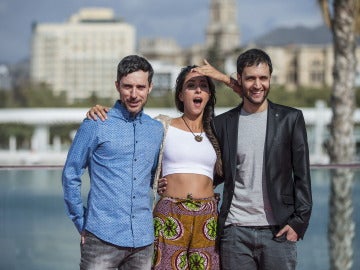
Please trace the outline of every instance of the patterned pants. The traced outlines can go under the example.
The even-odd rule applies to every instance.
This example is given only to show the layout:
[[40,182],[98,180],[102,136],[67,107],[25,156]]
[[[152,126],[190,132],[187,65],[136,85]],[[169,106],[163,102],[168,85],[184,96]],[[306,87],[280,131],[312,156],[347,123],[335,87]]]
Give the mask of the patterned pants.
[[219,269],[219,256],[215,248],[215,242],[218,212],[217,207],[217,202],[215,198],[195,199],[190,198],[182,199],[166,197],[162,197],[158,202],[154,210],[155,246],[153,269],[160,270],[167,270],[171,269],[182,270],[214,270]]

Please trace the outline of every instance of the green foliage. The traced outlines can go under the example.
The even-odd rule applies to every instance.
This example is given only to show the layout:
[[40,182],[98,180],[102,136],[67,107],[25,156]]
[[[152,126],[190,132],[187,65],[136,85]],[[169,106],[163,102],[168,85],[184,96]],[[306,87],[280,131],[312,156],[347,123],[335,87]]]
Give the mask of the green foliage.
[[50,140],[52,141],[54,138],[56,136],[60,138],[62,143],[65,144],[63,143],[70,145],[72,141],[73,138],[70,137],[71,133],[71,132],[76,131],[79,127],[80,124],[68,124],[66,125],[61,125],[51,126],[50,129]]
[[1,128],[0,137],[0,148],[4,148],[4,149],[8,148],[9,140],[10,136],[15,136],[17,141],[17,148],[28,148],[30,144],[31,137],[33,133],[34,128],[30,126],[22,124],[18,124],[15,123],[11,124],[0,124],[0,130]]
[[89,108],[97,104],[109,106],[112,106],[115,101],[109,98],[102,98],[98,97],[96,93],[92,93],[92,94],[89,98],[82,100],[77,101],[70,105],[72,107],[89,107]]
[[270,89],[269,99],[274,102],[289,106],[296,107],[314,107],[317,100],[322,100],[328,103],[330,98],[331,89],[327,88],[300,88],[293,90],[287,90],[283,87],[279,86],[272,86],[271,91]]
[[10,91],[0,90],[0,108],[13,107],[13,100]]
[[230,88],[226,86],[217,84],[216,87],[216,107],[234,107],[238,105],[242,101],[238,94],[236,93]]
[[18,85],[11,91],[1,92],[0,98],[1,96],[0,106],[1,108],[12,107],[19,107],[23,108],[36,107],[66,107],[66,98],[65,94],[61,94],[58,96],[54,95],[52,90],[47,84],[43,83],[39,83],[33,84],[28,82],[23,84]]
[[161,95],[157,95],[155,96],[151,94],[150,95],[148,98],[148,100],[146,106],[148,107],[157,108],[155,107],[162,108],[166,108],[175,107],[175,103],[174,92],[171,90],[170,90]]

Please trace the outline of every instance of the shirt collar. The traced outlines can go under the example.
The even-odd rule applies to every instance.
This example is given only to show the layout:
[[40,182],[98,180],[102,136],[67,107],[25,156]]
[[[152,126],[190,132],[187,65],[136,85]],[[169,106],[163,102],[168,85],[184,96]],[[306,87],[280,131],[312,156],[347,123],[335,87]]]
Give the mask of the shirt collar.
[[121,117],[127,121],[127,122],[134,121],[139,121],[141,122],[143,114],[143,109],[138,113],[134,116],[133,117],[130,113],[122,103],[120,100],[117,100],[114,107]]

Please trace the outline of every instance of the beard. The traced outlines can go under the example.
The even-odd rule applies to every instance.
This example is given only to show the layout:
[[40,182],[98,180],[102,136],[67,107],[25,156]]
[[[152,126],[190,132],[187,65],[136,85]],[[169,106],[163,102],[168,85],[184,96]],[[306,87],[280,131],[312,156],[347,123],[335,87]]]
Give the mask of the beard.
[[251,95],[249,95],[247,91],[244,91],[243,96],[243,98],[246,98],[251,104],[255,105],[259,105],[263,104],[265,100],[266,100],[268,95],[270,91],[270,86],[269,89],[267,91],[263,91],[264,93],[264,94],[261,100],[256,100],[251,97]]

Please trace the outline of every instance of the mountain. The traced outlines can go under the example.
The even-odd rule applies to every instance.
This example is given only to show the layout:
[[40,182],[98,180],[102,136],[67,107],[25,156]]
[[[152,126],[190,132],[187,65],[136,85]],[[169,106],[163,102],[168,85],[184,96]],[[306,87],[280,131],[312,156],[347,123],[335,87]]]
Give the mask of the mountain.
[[332,42],[332,36],[330,31],[325,25],[321,25],[313,28],[303,26],[289,27],[283,27],[275,29],[255,39],[254,43],[258,45],[265,46],[282,46],[292,44],[307,44],[311,45],[324,44],[328,44]]

